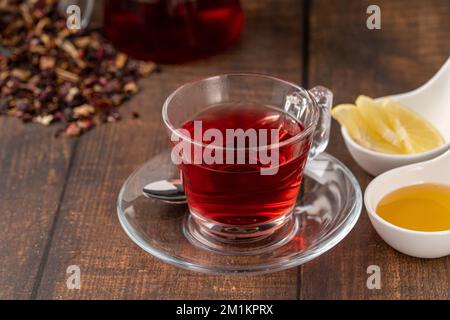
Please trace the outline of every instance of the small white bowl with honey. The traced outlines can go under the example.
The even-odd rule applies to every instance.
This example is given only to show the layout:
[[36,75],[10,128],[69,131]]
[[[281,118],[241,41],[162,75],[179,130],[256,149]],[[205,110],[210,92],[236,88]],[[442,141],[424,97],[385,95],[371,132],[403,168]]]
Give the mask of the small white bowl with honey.
[[364,197],[365,206],[372,225],[383,240],[396,250],[408,255],[421,258],[436,258],[450,255],[450,150],[442,155],[431,160],[406,166],[391,170],[380,175],[371,182],[366,189]]

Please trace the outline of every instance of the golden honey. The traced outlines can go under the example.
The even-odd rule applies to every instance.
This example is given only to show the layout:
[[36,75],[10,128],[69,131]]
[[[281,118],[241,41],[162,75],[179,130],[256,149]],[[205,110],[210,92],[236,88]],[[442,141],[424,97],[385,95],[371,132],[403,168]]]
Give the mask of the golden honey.
[[390,193],[381,200],[376,209],[377,214],[385,220],[397,226],[407,229],[418,231],[443,231],[450,230],[450,185],[424,183],[401,188]]

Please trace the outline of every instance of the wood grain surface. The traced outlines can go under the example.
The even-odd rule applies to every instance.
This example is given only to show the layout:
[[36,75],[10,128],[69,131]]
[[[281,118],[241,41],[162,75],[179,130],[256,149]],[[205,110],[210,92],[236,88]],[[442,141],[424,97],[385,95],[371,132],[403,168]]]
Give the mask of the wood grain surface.
[[[78,139],[53,138],[51,131],[36,125],[24,125],[13,119],[0,118],[0,299],[310,299],[398,299],[403,298],[450,299],[450,257],[432,260],[414,259],[398,253],[385,244],[374,232],[364,211],[355,229],[337,247],[315,260],[297,268],[261,276],[243,277],[205,275],[180,269],[161,262],[138,248],[125,234],[118,223],[115,204],[119,188],[134,168],[168,147],[168,139],[160,117],[163,100],[180,84],[193,79],[230,71],[247,71],[267,73],[310,87],[320,83],[335,92],[335,103],[353,101],[361,92],[375,97],[413,89],[431,77],[450,54],[450,4],[449,0],[413,1],[401,0],[377,1],[382,13],[382,30],[366,29],[366,9],[371,1],[285,0],[243,0],[246,19],[243,33],[238,43],[219,55],[188,64],[162,67],[162,72],[142,80],[140,93],[123,107],[124,112],[138,111],[142,116],[137,120],[127,116],[118,124],[101,126]],[[372,178],[358,167],[345,148],[337,126],[334,122],[328,151],[341,160],[354,172],[364,190]],[[366,286],[366,268],[372,264],[380,266],[382,274],[382,290],[368,290]],[[81,266],[81,290],[68,290],[66,284],[68,265]]]
[[35,282],[42,270],[41,263],[51,240],[53,225],[63,193],[65,181],[68,176],[70,160],[74,143],[73,140],[57,140],[53,138],[53,133],[38,126],[25,126],[16,119],[8,119],[0,117],[0,212],[1,216],[0,225],[0,299],[7,299],[11,298],[24,299],[29,298],[34,286]]

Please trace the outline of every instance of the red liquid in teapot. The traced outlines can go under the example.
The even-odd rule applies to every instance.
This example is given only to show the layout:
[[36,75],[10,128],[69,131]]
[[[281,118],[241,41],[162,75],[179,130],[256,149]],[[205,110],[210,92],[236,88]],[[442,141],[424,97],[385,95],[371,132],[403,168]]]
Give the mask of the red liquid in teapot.
[[224,48],[234,41],[240,34],[243,23],[243,15],[240,0],[105,0],[105,14],[104,31],[107,38],[120,50],[136,58],[144,60],[151,60],[163,63],[174,63],[187,61],[208,55]]

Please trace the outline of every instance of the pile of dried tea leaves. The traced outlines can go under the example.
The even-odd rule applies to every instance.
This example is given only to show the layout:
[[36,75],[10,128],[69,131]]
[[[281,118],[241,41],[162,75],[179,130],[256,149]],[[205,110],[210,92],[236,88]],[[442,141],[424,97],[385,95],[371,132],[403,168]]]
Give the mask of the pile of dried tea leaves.
[[[138,91],[137,79],[153,72],[156,66],[153,62],[144,62],[131,59],[114,49],[98,32],[76,33],[69,30],[66,25],[66,18],[59,14],[56,0],[0,0],[0,114],[18,117],[23,121],[39,123],[45,126],[55,123],[57,128],[56,135],[63,133],[72,136],[78,136],[100,123],[120,121],[119,106]],[[133,117],[138,117],[137,113],[133,111]]]

